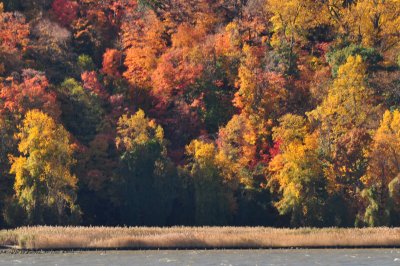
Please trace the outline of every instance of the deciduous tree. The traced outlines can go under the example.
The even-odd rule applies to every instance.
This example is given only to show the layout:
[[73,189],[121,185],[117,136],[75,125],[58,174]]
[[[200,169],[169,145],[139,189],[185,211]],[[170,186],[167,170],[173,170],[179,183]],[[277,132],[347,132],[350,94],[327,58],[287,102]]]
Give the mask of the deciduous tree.
[[3,12],[3,4],[1,4],[0,9],[0,45],[2,53],[12,53],[21,50],[25,49],[28,44],[29,40],[28,36],[30,32],[29,29],[29,25],[27,24],[23,15],[19,13]]
[[[17,136],[19,141],[18,150],[21,155],[18,157],[12,157],[12,162],[11,173],[15,175],[15,181],[14,188],[20,205],[24,208],[28,215],[29,224],[48,223],[53,223],[64,224],[72,222],[79,217],[79,207],[75,205],[76,198],[77,180],[76,176],[71,172],[71,168],[74,163],[73,155],[73,147],[70,142],[68,133],[62,126],[57,124],[50,116],[37,110],[33,110],[28,112],[20,127]],[[48,215],[55,217],[55,220],[47,219]]]
[[[141,20],[137,17],[139,15],[135,13],[131,16],[127,16],[126,21],[122,24],[123,38],[123,45],[126,53],[126,57],[124,63],[127,69],[123,75],[131,84],[133,86],[137,88],[145,88],[147,89],[151,87],[151,75],[157,65],[157,59],[160,54],[165,48],[165,42],[163,39],[164,26],[158,19],[153,12],[148,11]],[[130,19],[133,19],[133,25]]]
[[52,4],[52,8],[55,14],[56,18],[60,23],[61,25],[66,26],[70,26],[73,21],[77,18],[77,16],[79,5],[76,1],[64,0],[55,0]]
[[213,143],[208,143],[194,139],[186,148],[186,152],[189,157],[190,163],[185,167],[189,172],[194,184],[195,211],[195,220],[197,225],[219,225],[228,223],[236,206],[233,197],[232,191],[226,183],[230,182],[222,176],[215,158],[216,154],[216,149]]
[[396,110],[392,112],[386,111],[381,122],[380,126],[377,130],[374,136],[369,155],[369,160],[368,169],[362,180],[366,188],[364,192],[364,196],[367,201],[365,212],[361,219],[366,223],[371,226],[398,224],[398,220],[400,207],[399,187],[400,181],[399,177],[400,169],[399,159],[400,137],[400,112]]
[[305,118],[288,114],[280,119],[280,126],[274,129],[274,141],[281,141],[280,149],[280,153],[273,158],[269,166],[271,177],[268,184],[271,189],[279,194],[278,200],[275,205],[281,214],[290,215],[292,226],[320,226],[324,224],[324,212],[326,196],[326,180],[324,176],[323,164],[318,152],[318,135],[307,133],[307,124]]
[[122,63],[122,55],[120,51],[113,49],[107,49],[103,56],[102,72],[112,77],[121,77],[120,70]]
[[345,225],[349,226],[356,222],[357,211],[360,206],[360,202],[362,186],[361,178],[366,168],[366,162],[365,153],[369,143],[370,138],[368,132],[373,126],[376,114],[380,111],[373,104],[372,90],[367,86],[366,77],[366,66],[363,62],[361,56],[349,56],[346,63],[339,68],[337,77],[334,81],[333,86],[328,90],[328,94],[320,106],[308,114],[310,119],[318,124],[320,143],[321,150],[325,157],[327,166],[325,175],[329,181],[329,192],[333,195],[338,196],[338,200],[343,201],[346,211],[343,218],[339,218]]
[[18,123],[28,110],[33,109],[39,109],[55,118],[56,118],[61,114],[56,100],[56,95],[48,89],[49,83],[44,73],[29,69],[24,69],[21,76],[17,75],[8,78],[8,81],[0,85],[0,104],[1,108],[0,113],[15,117]]
[[166,155],[166,147],[163,129],[156,122],[145,117],[145,113],[140,109],[137,113],[131,116],[123,115],[118,122],[116,142],[117,147],[120,153],[121,164],[119,168],[120,178],[118,179],[120,190],[120,200],[122,223],[129,225],[162,225],[166,224],[175,198],[176,171]]
[[399,37],[398,33],[400,30],[400,19],[398,15],[400,11],[400,3],[396,0],[378,0],[374,1],[364,0],[356,1],[346,15],[347,24],[350,30],[350,35],[354,40],[356,42],[361,43],[367,46],[371,46],[377,48],[382,51],[386,51],[393,48],[398,49]]
[[325,140],[328,149],[333,149],[332,146],[342,135],[354,128],[369,128],[373,120],[372,118],[377,109],[374,106],[372,100],[372,92],[366,82],[366,66],[363,62],[361,56],[349,56],[346,63],[339,68],[338,75],[323,102],[316,109],[309,113],[309,117],[319,123],[321,135]]

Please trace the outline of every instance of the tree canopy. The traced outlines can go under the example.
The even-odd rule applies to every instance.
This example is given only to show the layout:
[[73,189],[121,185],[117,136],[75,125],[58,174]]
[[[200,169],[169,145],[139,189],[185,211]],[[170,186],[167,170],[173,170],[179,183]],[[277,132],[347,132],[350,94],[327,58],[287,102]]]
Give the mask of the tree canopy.
[[11,227],[36,224],[127,225],[171,226],[175,225],[330,226],[400,226],[399,140],[400,106],[400,2],[396,0],[286,0],[43,0],[0,0],[0,227]]

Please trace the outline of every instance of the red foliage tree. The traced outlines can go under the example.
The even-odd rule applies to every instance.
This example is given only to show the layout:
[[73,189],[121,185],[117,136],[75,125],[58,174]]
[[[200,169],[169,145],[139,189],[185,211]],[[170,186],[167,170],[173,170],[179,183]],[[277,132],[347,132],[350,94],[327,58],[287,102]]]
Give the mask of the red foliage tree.
[[69,26],[77,17],[79,5],[76,1],[64,0],[55,0],[52,4],[52,8],[54,12],[59,23],[63,25],[64,26]]
[[21,80],[17,77],[9,77],[4,83],[0,85],[0,114],[10,114],[20,118],[29,110],[34,109],[39,109],[55,118],[56,118],[61,114],[57,103],[55,94],[49,91],[48,88],[49,83],[43,73],[29,69],[23,71]]
[[99,81],[97,75],[98,74],[94,71],[89,71],[91,72],[85,71],[87,72],[82,73],[81,78],[83,82],[83,87],[101,98],[105,99],[109,96],[107,92]]

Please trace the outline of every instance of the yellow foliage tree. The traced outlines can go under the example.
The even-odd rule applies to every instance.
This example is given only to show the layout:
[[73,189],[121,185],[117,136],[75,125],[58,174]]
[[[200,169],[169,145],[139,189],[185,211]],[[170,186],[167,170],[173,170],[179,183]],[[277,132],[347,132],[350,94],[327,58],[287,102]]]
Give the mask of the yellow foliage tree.
[[249,167],[256,159],[257,143],[257,136],[254,128],[246,117],[242,114],[240,115],[235,115],[228,123],[225,127],[220,129],[218,141],[218,153],[216,159],[222,170],[224,178],[232,182],[237,184],[241,183],[247,186],[252,186],[252,178]]
[[361,56],[350,56],[345,64],[340,67],[338,71],[338,75],[328,93],[327,97],[323,100],[322,104],[312,111],[308,113],[310,119],[319,123],[321,136],[328,147],[329,150],[342,135],[354,128],[367,128],[372,121],[371,117],[376,112],[376,108],[372,105],[372,91],[367,87],[366,78],[366,67],[362,60]]
[[215,40],[214,47],[216,56],[222,58],[222,64],[221,66],[225,73],[226,73],[227,77],[231,84],[234,84],[237,77],[237,66],[240,60],[241,54],[241,48],[242,42],[240,34],[240,29],[238,24],[234,22],[231,22],[219,33],[215,35]]
[[360,192],[362,188],[361,178],[365,171],[366,167],[365,151],[368,146],[370,140],[368,132],[374,127],[375,117],[379,111],[379,108],[374,106],[372,100],[373,99],[371,90],[367,87],[366,78],[367,78],[366,67],[362,60],[361,56],[349,56],[346,63],[339,68],[337,77],[334,82],[322,104],[308,114],[311,121],[318,125],[319,139],[320,147],[326,161],[325,175],[329,182],[328,189],[330,193],[339,199],[346,207],[345,213],[339,214],[342,218],[337,218],[345,225],[353,225],[355,221],[359,207],[360,197]]
[[[285,101],[287,96],[287,92],[285,88],[286,83],[282,75],[272,72],[264,71],[261,58],[265,50],[255,47],[251,47],[248,45],[244,45],[243,50],[243,58],[238,71],[238,84],[239,88],[233,100],[234,105],[241,110],[240,120],[236,119],[236,121],[246,121],[247,126],[242,128],[245,131],[252,132],[253,136],[251,145],[252,155],[243,157],[247,159],[240,159],[240,161],[246,160],[249,162],[256,160],[255,154],[261,151],[261,147],[270,141],[272,121],[284,112]],[[232,119],[231,125],[235,125],[235,119]],[[249,146],[245,144],[244,148]],[[243,166],[248,165],[248,163],[242,165]]]
[[140,110],[132,115],[124,115],[119,119],[117,127],[116,145],[120,154],[120,158],[119,165],[117,170],[116,189],[118,193],[118,199],[121,209],[122,222],[128,225],[152,225],[152,226],[165,224],[172,207],[173,202],[175,198],[176,181],[176,175],[174,166],[167,156],[167,152],[163,129],[153,120],[146,117],[144,111]]
[[392,112],[386,111],[381,122],[380,126],[375,133],[369,157],[369,164],[366,175],[362,179],[366,189],[363,194],[368,200],[368,204],[363,218],[366,223],[372,226],[383,225],[387,225],[397,219],[395,215],[399,213],[400,209],[400,111],[396,110]]
[[243,50],[243,59],[239,68],[238,77],[239,90],[235,95],[234,102],[235,106],[242,110],[242,112],[249,116],[250,120],[256,125],[264,126],[262,124],[274,115],[278,115],[284,101],[286,97],[285,82],[284,78],[277,73],[264,71],[260,58],[264,52],[261,48],[251,47],[248,45],[244,45]]
[[324,214],[325,186],[326,184],[323,169],[322,162],[319,158],[318,149],[318,137],[317,133],[311,134],[307,134],[307,125],[306,120],[302,117],[289,114],[280,119],[280,127],[274,128],[274,140],[282,142],[280,153],[273,158],[269,165],[269,170],[271,174],[268,184],[271,190],[279,194],[279,199],[275,204],[278,210],[282,214],[289,214],[291,217],[291,223],[295,226],[306,226],[322,224]]
[[132,116],[123,115],[119,120],[118,123],[116,142],[117,147],[122,150],[129,151],[138,146],[146,144],[154,140],[158,142],[164,149],[164,132],[161,126],[157,125],[155,121],[147,118],[143,110],[140,110]]
[[359,0],[350,8],[346,12],[345,20],[350,32],[350,34],[354,41],[362,42],[365,46],[372,46],[378,48],[382,51],[386,51],[389,49],[399,47],[400,17],[399,15],[400,11],[400,1],[396,0]]
[[275,127],[273,130],[273,136],[274,140],[282,143],[280,148],[284,148],[286,144],[289,144],[298,141],[302,141],[307,134],[309,129],[305,119],[303,117],[291,114],[287,114],[279,119],[279,127]]
[[28,112],[19,129],[19,133],[16,136],[19,141],[18,149],[21,154],[19,157],[11,157],[12,164],[10,172],[15,175],[15,181],[14,188],[19,202],[23,208],[27,211],[28,217],[30,223],[40,223],[44,222],[43,217],[45,211],[50,211],[58,220],[60,224],[68,223],[69,219],[64,219],[67,214],[79,214],[79,208],[75,205],[77,184],[77,178],[71,172],[71,168],[74,163],[73,154],[73,147],[70,143],[69,138],[69,134],[62,126],[58,125],[52,118],[38,110],[34,110]]
[[296,41],[304,37],[305,30],[311,28],[324,24],[329,24],[329,11],[323,1],[299,0],[290,0],[286,1],[274,0],[267,0],[267,9],[274,15],[270,18],[273,25],[274,34],[273,37],[272,44],[278,46],[284,40],[292,47]]
[[236,206],[229,180],[226,180],[221,173],[216,159],[217,151],[215,145],[212,143],[208,143],[198,140],[194,140],[186,148],[186,153],[190,159],[190,163],[185,167],[193,179],[195,196],[194,194],[196,209],[195,215],[196,217],[196,223],[199,225],[220,225],[228,222],[236,207]]

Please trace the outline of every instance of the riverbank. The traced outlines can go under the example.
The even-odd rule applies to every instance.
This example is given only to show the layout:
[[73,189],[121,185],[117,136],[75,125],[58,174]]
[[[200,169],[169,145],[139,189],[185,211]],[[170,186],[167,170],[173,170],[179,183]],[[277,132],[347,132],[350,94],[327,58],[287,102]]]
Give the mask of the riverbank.
[[8,252],[47,250],[59,251],[66,250],[70,251],[77,250],[109,250],[166,249],[249,249],[284,248],[400,248],[400,228],[386,228],[340,229],[336,228],[314,229],[310,228],[296,229],[282,229],[259,227],[182,227],[160,228],[138,227],[126,228],[100,227],[22,227],[15,230],[0,230],[0,244],[4,252]]

